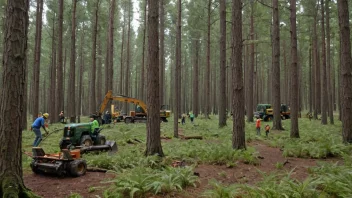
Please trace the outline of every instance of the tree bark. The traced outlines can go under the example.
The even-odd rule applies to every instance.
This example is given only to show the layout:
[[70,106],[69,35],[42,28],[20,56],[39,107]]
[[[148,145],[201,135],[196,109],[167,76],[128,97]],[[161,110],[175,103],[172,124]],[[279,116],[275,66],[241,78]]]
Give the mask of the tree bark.
[[155,155],[164,156],[161,144],[160,135],[160,109],[159,86],[159,66],[158,29],[158,25],[159,19],[158,14],[159,0],[155,0],[153,1],[148,1],[149,14],[148,15],[148,54],[147,65],[148,69],[147,76],[147,90],[148,88],[147,97],[148,112],[147,121],[147,130],[146,155]]
[[140,93],[140,98],[143,100],[145,97],[145,63],[145,47],[146,49],[145,43],[146,37],[147,19],[147,5],[148,0],[145,0],[144,15],[143,33],[143,37],[142,52],[142,65],[141,70]]
[[321,97],[322,99],[322,109],[321,107],[322,116],[321,123],[324,125],[328,124],[327,123],[327,110],[329,109],[328,106],[328,99],[327,82],[326,65],[327,67],[326,60],[326,50],[325,37],[325,33],[324,12],[325,14],[324,7],[324,0],[321,0],[321,27],[322,41],[321,45],[322,49],[322,93]]
[[[160,22],[159,33],[160,31],[159,44],[159,50],[160,48],[159,54],[160,52],[159,60],[160,72],[159,70],[160,89],[159,93],[160,99],[161,104],[165,104],[165,60],[164,50],[165,46],[164,42],[165,38],[165,32],[164,34],[165,28],[165,19],[164,4],[164,0],[160,0],[159,3],[160,3],[159,8]],[[144,26],[144,30],[145,32],[145,28]]]
[[204,86],[205,90],[205,95],[208,96],[204,98],[204,112],[205,118],[211,118],[209,117],[210,111],[210,74],[211,70],[210,61],[210,42],[211,20],[211,8],[212,0],[208,0],[207,13],[208,11],[207,16],[208,20],[207,21],[207,40],[206,38],[207,46],[206,70],[205,73],[205,82]]
[[297,61],[297,40],[296,19],[296,0],[290,0],[290,21],[291,27],[290,31],[291,33],[291,71],[292,75],[291,86],[291,128],[290,138],[299,138],[298,118],[299,104],[298,94],[299,92],[298,73],[299,71]]
[[341,84],[342,90],[341,88],[342,114],[342,125],[343,143],[352,143],[352,66],[351,68],[352,62],[351,51],[350,30],[348,2],[347,0],[339,0],[337,3],[338,7],[339,23],[340,34],[341,46]]
[[[97,92],[96,97],[97,98],[96,100],[98,103],[99,105],[102,101],[103,97],[102,89],[103,90],[102,84],[103,80],[102,69],[102,52],[101,39],[99,39],[98,42],[98,54],[97,71],[98,69],[97,74],[98,78],[97,79],[96,94]],[[89,112],[91,113],[95,113],[95,111],[93,112]]]
[[[78,121],[80,124],[80,117],[82,114],[82,94],[83,82],[84,68],[83,48],[84,44],[84,23],[83,25],[83,29],[81,34],[80,51],[80,60],[79,77],[79,87],[78,98],[77,111],[76,115],[78,115]],[[94,72],[91,73],[95,73],[95,69]],[[92,91],[91,89],[90,92]],[[93,89],[94,91],[94,88]]]
[[36,13],[37,11],[36,19],[36,23],[35,44],[34,54],[33,75],[33,96],[32,100],[33,104],[32,109],[33,107],[32,115],[33,121],[38,117],[39,109],[39,98],[40,91],[39,93],[39,88],[40,76],[39,78],[40,73],[40,69],[41,49],[41,45],[42,25],[43,3],[43,0],[37,0],[37,6]]
[[63,10],[64,2],[63,0],[59,0],[59,4],[58,23],[58,45],[57,74],[57,89],[55,94],[56,96],[56,100],[55,105],[56,103],[56,108],[55,112],[56,114],[64,110],[64,86],[63,71],[64,73],[63,66]]
[[50,90],[49,95],[50,93],[49,106],[50,110],[48,111],[51,116],[50,121],[51,119],[51,123],[57,122],[58,120],[58,115],[56,109],[56,94],[55,96],[56,88],[56,69],[56,50],[55,45],[56,47],[55,36],[56,36],[55,29],[55,18],[53,18],[52,38],[52,57],[51,64],[50,83]]
[[175,82],[174,109],[174,137],[178,138],[178,120],[180,116],[179,112],[181,107],[179,101],[179,100],[181,93],[180,81],[181,75],[181,0],[177,0],[177,9],[178,15],[177,19],[176,36],[176,53],[175,78]]
[[195,116],[196,117],[198,117],[199,111],[199,44],[199,39],[195,40],[195,61],[193,71],[193,93],[192,97],[193,97],[192,109]]
[[242,49],[243,45],[242,40],[242,0],[232,0],[232,56],[231,61],[233,78],[232,79],[233,98],[232,99],[233,120],[233,124],[232,145],[233,149],[246,149],[245,138],[245,134],[244,105],[244,88],[243,83],[242,60]]
[[[95,87],[96,85],[96,59],[97,49],[96,51],[97,42],[98,22],[98,17],[100,0],[94,0],[96,1],[94,13],[93,31],[92,38],[93,42],[92,43],[92,64],[90,89],[89,89],[90,94],[89,101],[90,101],[89,108],[91,113],[95,112],[97,110],[96,93]],[[101,78],[101,76],[98,76],[98,78]]]
[[109,25],[109,34],[108,38],[109,44],[108,42],[109,48],[108,54],[109,52],[108,61],[108,74],[107,79],[108,77],[107,86],[107,90],[112,90],[113,88],[113,67],[114,49],[114,26],[115,8],[116,0],[111,0],[110,8]]
[[[254,69],[254,55],[255,51],[254,44],[253,42],[250,46],[250,58],[249,63],[247,69],[247,80],[246,84],[247,86],[246,90],[247,94],[246,98],[247,104],[246,109],[247,121],[249,122],[253,122],[254,113],[253,110],[254,105],[253,104],[253,82],[252,84]],[[250,37],[251,41],[254,41],[255,37],[254,26],[254,7],[253,3],[251,3],[251,7],[250,26]]]
[[[128,3],[128,20],[127,35],[127,39],[126,60],[126,66],[125,83],[125,95],[127,95],[127,97],[130,93],[130,66],[131,68],[130,61],[131,63],[130,58],[131,60],[130,56],[131,52],[130,48],[131,46],[130,42],[131,32],[131,3],[133,3],[129,0]],[[129,106],[126,102],[125,104],[125,108],[124,108],[126,113],[129,112]]]
[[327,49],[327,72],[328,94],[329,94],[328,99],[329,111],[330,124],[334,124],[334,118],[333,114],[334,104],[333,96],[334,90],[335,89],[332,82],[334,80],[332,80],[334,76],[334,70],[331,65],[331,50],[330,43],[331,38],[330,33],[330,14],[329,1],[331,0],[326,0],[326,39],[327,45],[326,43]]
[[273,38],[272,43],[273,49],[273,56],[272,77],[272,85],[273,107],[274,115],[273,122],[273,129],[278,130],[283,130],[280,113],[281,107],[280,85],[280,38],[279,15],[278,4],[278,0],[273,0],[273,34],[272,32]]
[[314,76],[315,82],[315,102],[314,115],[314,119],[318,119],[318,115],[321,111],[321,93],[320,74],[320,65],[318,55],[318,48],[317,39],[318,41],[317,34],[317,15],[316,13],[314,17],[313,34],[313,52],[314,60],[315,78]]
[[72,14],[71,41],[71,49],[70,66],[68,90],[67,99],[67,113],[69,117],[73,119],[72,122],[76,116],[76,100],[75,102],[76,96],[76,92],[75,85],[76,81],[75,80],[76,76],[75,72],[76,68],[75,64],[76,56],[76,45],[75,47],[76,39],[76,8],[77,0],[72,0]]
[[219,128],[223,127],[227,125],[226,122],[227,118],[226,113],[226,1],[224,0],[220,0],[220,69],[219,90]]
[[[124,75],[124,52],[125,36],[125,32],[126,16],[125,16],[126,14],[124,13],[123,17],[122,34],[121,44],[120,63],[120,72],[119,87],[120,85],[119,93],[124,93],[123,89]],[[125,3],[123,11],[125,12],[126,9],[126,3]],[[125,105],[123,104],[121,103],[121,105]]]
[[23,132],[22,124],[25,98],[26,74],[26,64],[27,58],[26,54],[27,48],[29,16],[28,18],[29,4],[28,0],[7,1],[4,24],[4,45],[2,65],[2,86],[0,98],[0,141],[1,145],[0,154],[0,197],[29,197],[26,191],[22,176],[22,130]]

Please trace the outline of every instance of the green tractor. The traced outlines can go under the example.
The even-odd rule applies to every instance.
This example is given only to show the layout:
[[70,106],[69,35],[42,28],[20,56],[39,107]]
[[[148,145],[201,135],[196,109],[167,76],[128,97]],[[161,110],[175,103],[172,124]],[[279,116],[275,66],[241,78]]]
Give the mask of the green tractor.
[[78,147],[81,149],[81,153],[85,153],[85,152],[102,150],[107,151],[111,151],[116,152],[117,150],[117,146],[115,141],[106,141],[106,140],[105,136],[99,134],[102,129],[95,128],[95,132],[91,133],[91,123],[72,123],[74,124],[69,124],[65,126],[62,139],[61,138],[60,145],[60,149],[66,149],[71,148]]
[[[274,115],[273,109],[271,104],[258,104],[257,107],[256,112],[254,112],[254,115],[255,117],[263,119],[265,121],[271,121],[273,118],[273,113]],[[280,108],[281,118],[282,120],[289,119],[290,117],[290,110],[289,106],[285,104],[281,104]]]

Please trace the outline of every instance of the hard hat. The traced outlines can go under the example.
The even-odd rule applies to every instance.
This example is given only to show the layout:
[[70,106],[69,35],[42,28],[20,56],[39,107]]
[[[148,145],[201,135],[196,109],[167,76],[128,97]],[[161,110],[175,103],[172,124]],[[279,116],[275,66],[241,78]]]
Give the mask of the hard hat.
[[43,116],[44,118],[48,118],[49,116],[49,114],[48,113],[44,113]]

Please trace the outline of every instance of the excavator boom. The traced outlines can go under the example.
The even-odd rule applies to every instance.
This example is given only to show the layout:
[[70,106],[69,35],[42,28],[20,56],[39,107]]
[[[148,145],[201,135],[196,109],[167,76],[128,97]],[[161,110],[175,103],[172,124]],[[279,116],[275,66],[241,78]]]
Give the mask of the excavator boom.
[[[98,113],[100,114],[98,115],[102,115],[108,104],[111,100],[129,103],[135,104],[139,109],[140,107],[140,112],[138,113],[137,114],[139,114],[145,117],[147,114],[147,105],[141,100],[134,98],[122,95],[113,96],[111,90],[109,90],[105,96],[105,97],[101,105]],[[161,118],[163,121],[167,121],[166,118],[170,116],[171,112],[168,110],[161,110],[160,113]],[[131,111],[131,115],[128,117],[135,117],[137,112]]]

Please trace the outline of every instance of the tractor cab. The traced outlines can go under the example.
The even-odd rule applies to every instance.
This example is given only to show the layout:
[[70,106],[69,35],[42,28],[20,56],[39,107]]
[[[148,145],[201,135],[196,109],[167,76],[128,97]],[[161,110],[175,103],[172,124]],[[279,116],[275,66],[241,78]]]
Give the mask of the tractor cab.
[[258,118],[264,119],[269,113],[271,116],[272,112],[272,108],[271,104],[258,104],[256,110],[256,112],[254,112],[254,116]]
[[101,130],[95,131],[93,132],[95,133],[91,133],[91,123],[75,123],[73,124],[69,124],[65,126],[62,139],[60,142],[60,148],[62,149],[67,148],[68,145],[77,146],[81,146],[104,145],[106,141],[105,136],[99,134]]

